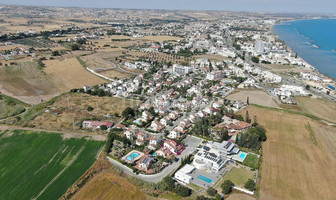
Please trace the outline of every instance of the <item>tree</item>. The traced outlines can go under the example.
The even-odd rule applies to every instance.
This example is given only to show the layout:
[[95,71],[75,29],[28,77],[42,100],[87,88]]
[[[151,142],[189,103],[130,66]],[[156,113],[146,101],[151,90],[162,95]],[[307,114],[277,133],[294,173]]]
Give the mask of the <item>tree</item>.
[[74,43],[71,45],[71,50],[74,51],[81,49],[80,48],[80,46],[78,44]]
[[55,50],[56,51],[52,51],[52,56],[59,56],[62,55],[58,52],[60,51]]
[[255,190],[255,183],[252,179],[248,179],[248,180],[244,185],[245,188],[251,191]]
[[251,119],[250,119],[248,111],[246,111],[246,116],[245,120],[247,123],[251,123]]
[[257,120],[257,116],[254,116],[254,121],[252,125],[254,127],[256,127],[258,125]]
[[104,131],[108,129],[106,125],[102,125],[101,127],[100,125],[100,129]]
[[215,196],[217,194],[217,190],[211,187],[210,186],[207,190],[207,194],[211,196]]
[[250,105],[249,97],[247,97],[246,104],[249,105]]
[[93,111],[95,109],[91,106],[88,106],[87,109],[89,112]]
[[191,189],[190,189],[187,187],[180,185],[178,185],[175,190],[176,193],[183,197],[187,197],[191,195],[192,192]]
[[306,85],[305,88],[308,90],[310,90],[310,85]]
[[221,186],[222,190],[224,194],[228,194],[231,193],[232,189],[232,188],[234,185],[234,183],[233,182],[229,180],[225,180]]
[[215,200],[221,200],[222,199],[221,195],[217,194],[215,196]]
[[163,181],[162,189],[165,190],[173,191],[174,187],[174,181],[172,177],[171,176],[167,176],[163,179],[162,183]]
[[129,107],[128,107],[122,112],[122,116],[126,119],[128,119],[134,117],[135,115],[134,109],[133,109]]
[[253,58],[252,56],[252,62],[257,63],[259,63],[259,58],[254,56]]

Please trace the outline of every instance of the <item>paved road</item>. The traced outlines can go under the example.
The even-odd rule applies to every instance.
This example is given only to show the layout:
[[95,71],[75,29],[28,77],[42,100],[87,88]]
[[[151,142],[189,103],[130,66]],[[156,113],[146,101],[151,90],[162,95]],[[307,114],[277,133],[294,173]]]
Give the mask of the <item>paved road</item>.
[[160,182],[163,178],[170,174],[181,165],[181,158],[183,158],[192,153],[196,150],[197,147],[201,142],[203,140],[196,137],[191,136],[187,136],[185,140],[185,144],[187,144],[187,148],[184,150],[180,156],[178,156],[179,160],[169,165],[159,173],[151,175],[138,174],[133,173],[133,170],[124,165],[117,161],[108,157],[107,156],[108,161],[119,168],[125,173],[129,175],[140,179],[149,182],[156,183]]

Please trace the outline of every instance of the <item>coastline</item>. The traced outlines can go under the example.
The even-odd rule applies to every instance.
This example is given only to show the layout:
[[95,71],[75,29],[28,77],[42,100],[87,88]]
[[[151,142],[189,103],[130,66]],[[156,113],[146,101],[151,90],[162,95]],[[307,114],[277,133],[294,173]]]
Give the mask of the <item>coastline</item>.
[[[322,78],[330,78],[334,81],[336,81],[336,78],[334,77],[333,77],[327,73],[322,73],[317,67],[310,63],[305,59],[301,56],[298,55],[298,52],[294,51],[288,44],[288,42],[282,39],[280,39],[280,35],[275,32],[274,30],[275,26],[279,26],[286,25],[285,23],[296,22],[302,21],[321,20],[336,20],[336,18],[314,18],[310,19],[305,19],[291,20],[283,21],[279,23],[276,23],[272,25],[271,32],[276,38],[281,40],[282,41],[283,41],[290,53],[295,54],[296,54],[298,58],[299,58],[303,61],[305,66],[315,72]],[[298,34],[307,39],[312,40],[312,39],[307,36],[303,35],[305,34],[298,33]],[[310,43],[309,45],[315,48],[319,49],[320,47],[314,44]],[[331,52],[336,52],[332,50],[331,50]]]

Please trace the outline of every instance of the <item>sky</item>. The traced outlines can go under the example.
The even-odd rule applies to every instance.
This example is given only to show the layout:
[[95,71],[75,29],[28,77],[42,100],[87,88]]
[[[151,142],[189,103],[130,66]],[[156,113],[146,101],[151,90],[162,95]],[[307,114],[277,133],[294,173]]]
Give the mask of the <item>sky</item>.
[[336,14],[336,0],[0,0],[0,4],[17,5],[53,6],[64,7],[84,7],[107,8],[119,8],[142,9],[167,9],[190,10],[211,10],[234,11],[250,11],[273,12],[284,12],[317,13],[329,13]]

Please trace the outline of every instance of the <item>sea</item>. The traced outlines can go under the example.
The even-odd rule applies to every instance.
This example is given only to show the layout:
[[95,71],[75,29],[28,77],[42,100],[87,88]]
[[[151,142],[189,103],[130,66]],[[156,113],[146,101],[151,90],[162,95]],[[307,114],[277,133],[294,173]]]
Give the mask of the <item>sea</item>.
[[331,77],[336,79],[336,19],[311,19],[307,20],[303,20],[284,22],[281,24],[273,26],[274,33],[278,35],[281,40],[285,41],[288,46],[303,59],[318,70],[318,71]]

